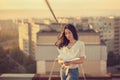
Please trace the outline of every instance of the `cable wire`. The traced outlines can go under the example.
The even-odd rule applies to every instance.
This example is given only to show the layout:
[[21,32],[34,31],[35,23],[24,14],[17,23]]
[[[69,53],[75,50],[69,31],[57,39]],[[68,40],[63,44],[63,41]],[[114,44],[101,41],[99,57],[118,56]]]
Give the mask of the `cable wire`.
[[57,23],[58,23],[58,21],[50,5],[48,1],[49,0],[45,0],[46,3],[53,16]]

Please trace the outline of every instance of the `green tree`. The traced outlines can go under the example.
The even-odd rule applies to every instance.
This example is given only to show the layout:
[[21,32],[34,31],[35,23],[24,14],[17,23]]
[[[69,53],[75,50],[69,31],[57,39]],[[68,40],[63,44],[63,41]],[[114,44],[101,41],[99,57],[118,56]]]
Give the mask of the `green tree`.
[[15,73],[13,72],[17,73],[21,73],[25,72],[25,70],[23,66],[22,66],[17,62],[10,56],[8,51],[4,50],[1,46],[0,49],[0,73]]
[[18,48],[15,48],[9,51],[12,58],[21,65],[25,67],[23,68],[25,68],[27,73],[35,73],[36,71],[36,62],[32,57],[27,55],[24,53],[17,47]]
[[28,56],[25,61],[25,64],[24,65],[26,69],[27,73],[36,73],[36,61],[30,56]]

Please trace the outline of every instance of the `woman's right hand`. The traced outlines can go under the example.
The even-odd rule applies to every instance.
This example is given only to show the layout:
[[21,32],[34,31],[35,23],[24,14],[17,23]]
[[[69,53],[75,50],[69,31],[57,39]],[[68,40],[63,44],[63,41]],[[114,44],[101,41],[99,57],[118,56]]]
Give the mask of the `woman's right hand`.
[[63,63],[64,65],[64,61],[62,60],[58,60],[58,63],[62,65]]

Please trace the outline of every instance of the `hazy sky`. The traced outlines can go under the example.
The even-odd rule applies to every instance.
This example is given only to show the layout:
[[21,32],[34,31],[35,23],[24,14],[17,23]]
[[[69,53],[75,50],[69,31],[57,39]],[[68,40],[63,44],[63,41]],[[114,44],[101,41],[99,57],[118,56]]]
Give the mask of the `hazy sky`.
[[[67,9],[120,9],[120,0],[48,0],[53,8],[56,9],[64,9],[62,8]],[[47,8],[44,0],[0,0],[0,9],[45,9]]]
[[[57,17],[58,17],[62,16],[60,17],[66,16],[64,17],[81,16],[104,16],[113,15],[120,16],[120,0],[48,0],[53,10]],[[10,18],[17,17],[52,17],[52,16],[45,2],[45,0],[0,0],[0,18],[7,18],[12,17]],[[25,11],[16,11],[16,12],[11,10],[7,11],[4,10],[8,10],[9,9],[15,9],[19,10],[20,9]],[[28,10],[37,10],[35,11],[26,11]]]

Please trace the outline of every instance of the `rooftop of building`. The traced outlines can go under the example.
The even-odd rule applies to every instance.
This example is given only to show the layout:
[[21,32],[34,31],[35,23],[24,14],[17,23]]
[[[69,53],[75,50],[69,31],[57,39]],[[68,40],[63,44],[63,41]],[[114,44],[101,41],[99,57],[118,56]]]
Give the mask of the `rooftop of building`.
[[[49,74],[1,74],[0,79],[4,79],[11,80],[11,79],[16,80],[22,79],[23,80],[27,80],[25,79],[30,80],[40,80],[38,79],[44,80],[48,80],[49,78]],[[118,80],[120,79],[120,75],[117,75],[117,76],[113,74],[109,73],[108,74],[102,75],[101,74],[97,75],[93,75],[89,76],[91,75],[86,75],[86,79],[89,80],[115,80],[113,79]],[[54,80],[59,80],[60,78],[61,77],[57,74],[54,74],[50,77]],[[79,79],[84,79],[84,77],[82,76],[80,76]]]
[[[42,31],[44,32],[40,31],[36,34],[41,35],[56,35],[60,33],[61,32],[51,31]],[[93,32],[94,31],[90,31],[86,32],[88,31],[84,32],[86,31],[82,31],[77,33],[79,34],[77,35],[98,35],[99,37],[99,33]]]

